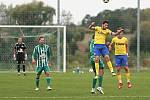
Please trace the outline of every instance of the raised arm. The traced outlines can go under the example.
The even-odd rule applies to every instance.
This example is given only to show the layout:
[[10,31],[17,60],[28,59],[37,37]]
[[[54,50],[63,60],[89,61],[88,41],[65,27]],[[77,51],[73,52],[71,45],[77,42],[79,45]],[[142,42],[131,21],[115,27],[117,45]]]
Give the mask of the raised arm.
[[112,36],[116,36],[122,32],[123,31],[125,30],[122,28],[121,29],[117,29],[117,32],[112,32],[111,34]]
[[89,29],[94,30],[95,30],[95,22],[93,22],[89,25]]

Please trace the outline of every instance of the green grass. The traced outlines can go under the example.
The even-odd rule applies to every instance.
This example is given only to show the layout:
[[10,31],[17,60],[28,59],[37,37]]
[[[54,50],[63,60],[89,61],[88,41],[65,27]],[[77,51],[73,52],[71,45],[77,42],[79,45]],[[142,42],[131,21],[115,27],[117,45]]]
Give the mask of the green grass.
[[125,77],[121,77],[123,78],[124,85],[122,89],[118,91],[117,84],[117,79],[116,77],[112,77],[110,73],[107,70],[104,76],[103,86],[105,94],[103,95],[99,94],[98,92],[94,95],[90,93],[91,89],[91,85],[92,81],[93,73],[90,73],[86,72],[83,74],[72,74],[71,72],[65,73],[52,73],[52,86],[53,90],[51,91],[47,91],[46,88],[46,81],[44,75],[42,75],[40,82],[40,89],[39,91],[35,91],[35,85],[34,80],[35,74],[33,73],[28,73],[27,76],[17,76],[16,73],[0,73],[0,100],[150,100],[150,80],[149,75],[150,77],[150,71],[142,71],[138,73],[136,72],[132,72],[132,79],[133,87],[130,89],[127,88]]

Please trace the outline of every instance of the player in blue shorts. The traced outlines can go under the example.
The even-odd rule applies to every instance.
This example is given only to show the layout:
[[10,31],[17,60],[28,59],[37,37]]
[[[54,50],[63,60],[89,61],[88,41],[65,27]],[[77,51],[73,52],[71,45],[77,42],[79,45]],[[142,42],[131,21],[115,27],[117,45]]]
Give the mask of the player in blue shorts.
[[107,21],[103,21],[101,28],[100,26],[95,26],[95,22],[92,22],[90,26],[89,25],[89,29],[93,30],[95,31],[94,44],[94,48],[95,62],[95,66],[97,70],[99,67],[99,60],[101,55],[103,56],[113,76],[117,75],[114,73],[114,72],[112,64],[110,60],[109,53],[109,51],[106,45],[106,38],[110,35],[116,35],[120,33],[120,30],[115,33],[108,29],[108,26],[109,22]]
[[[111,44],[109,45],[109,49],[111,50],[113,45],[114,45],[115,51],[115,62],[117,70],[118,84],[118,88],[121,89],[123,85],[123,83],[121,77],[121,69],[123,68],[125,69],[127,82],[128,88],[131,88],[132,86],[130,79],[130,74],[128,64],[128,39],[126,37],[122,36],[122,35],[124,31],[123,30],[120,34],[113,38]],[[117,29],[119,30],[123,29],[121,28],[121,27]]]

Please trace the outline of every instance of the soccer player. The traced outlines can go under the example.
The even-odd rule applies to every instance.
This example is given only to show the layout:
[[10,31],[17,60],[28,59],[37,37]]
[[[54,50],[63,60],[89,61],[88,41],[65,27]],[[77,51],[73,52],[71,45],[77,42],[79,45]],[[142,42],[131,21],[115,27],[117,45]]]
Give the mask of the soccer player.
[[132,86],[130,79],[130,74],[128,64],[128,39],[126,37],[122,36],[123,32],[124,32],[121,27],[116,31],[121,30],[123,31],[120,33],[120,34],[113,38],[111,44],[109,45],[109,49],[111,50],[113,45],[114,45],[115,51],[115,63],[117,70],[118,86],[119,89],[121,89],[123,85],[123,83],[121,77],[121,69],[124,68],[126,73],[127,84],[128,88],[131,88]]
[[22,38],[20,36],[18,39],[18,42],[15,44],[13,57],[15,58],[13,59],[17,61],[17,65],[18,77],[20,74],[20,66],[22,63],[23,68],[23,72],[24,76],[26,75],[25,68],[25,60],[27,60],[26,46],[25,43],[22,42]]
[[[89,27],[89,29],[90,29],[95,31],[94,44],[95,61],[95,66],[97,71],[99,68],[99,64],[100,56],[101,54],[104,58],[113,76],[117,76],[116,75],[113,69],[112,64],[110,60],[109,53],[109,51],[106,45],[106,39],[108,36],[109,35],[116,35],[120,33],[119,31],[116,33],[115,33],[108,29],[109,22],[105,20],[105,22],[104,20],[101,27],[99,26],[95,26],[95,22],[92,22]],[[98,72],[97,75],[98,77]]]
[[[104,63],[102,59],[99,60],[99,68],[98,72],[95,68],[95,63],[94,48],[94,35],[93,35],[91,40],[90,43],[90,63],[94,72],[95,76],[93,79],[93,81],[91,93],[96,93],[95,86],[96,88],[97,78],[98,80],[98,84],[99,82],[97,90],[102,94],[104,94],[102,87],[103,76],[104,72]],[[98,74],[98,79],[96,75]]]
[[36,62],[36,77],[35,82],[36,80],[36,86],[35,90],[38,91],[39,89],[39,84],[40,76],[42,72],[43,70],[44,72],[46,77],[47,85],[47,90],[52,90],[52,88],[50,86],[51,79],[50,70],[51,63],[50,62],[52,54],[52,52],[50,46],[46,45],[45,42],[45,38],[44,36],[40,36],[39,39],[39,45],[35,46],[32,56],[32,63],[35,64]]

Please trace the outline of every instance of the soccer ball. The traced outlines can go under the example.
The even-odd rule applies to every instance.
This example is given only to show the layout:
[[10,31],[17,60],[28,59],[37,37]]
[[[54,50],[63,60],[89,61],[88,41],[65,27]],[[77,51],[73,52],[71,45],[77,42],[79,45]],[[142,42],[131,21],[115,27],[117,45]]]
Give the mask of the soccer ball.
[[103,0],[104,3],[108,3],[110,1],[108,0]]

